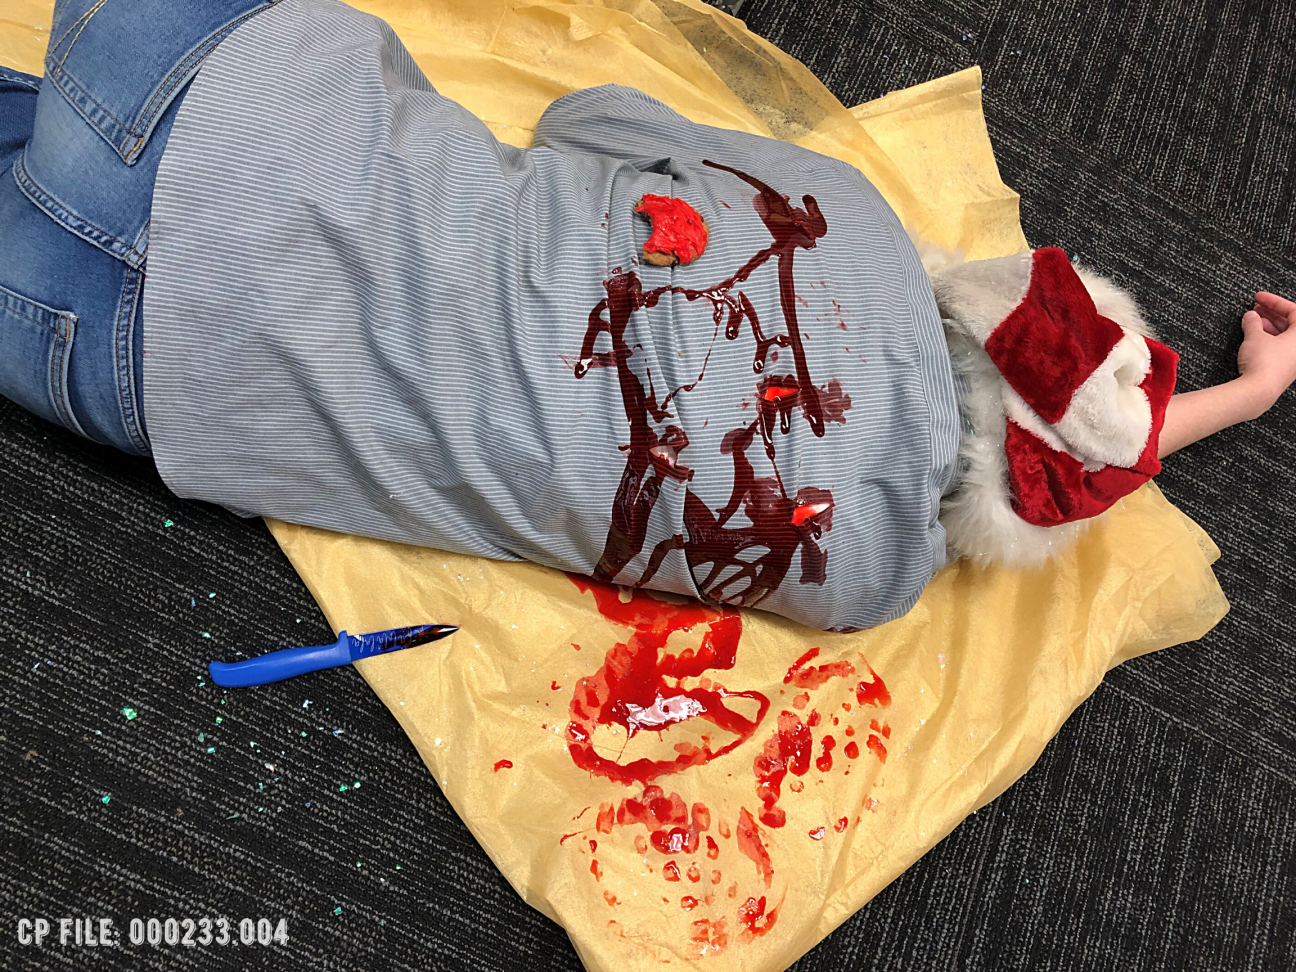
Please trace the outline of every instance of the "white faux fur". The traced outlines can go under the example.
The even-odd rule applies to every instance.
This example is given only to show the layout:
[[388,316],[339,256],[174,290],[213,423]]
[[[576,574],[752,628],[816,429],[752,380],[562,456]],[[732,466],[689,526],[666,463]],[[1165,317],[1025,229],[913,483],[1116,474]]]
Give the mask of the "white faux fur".
[[[960,480],[942,501],[940,519],[946,531],[949,558],[966,557],[984,565],[999,564],[1013,568],[1037,567],[1067,548],[1088,528],[1089,519],[1047,528],[1030,524],[1013,512],[1005,451],[1006,423],[1005,390],[1015,398],[982,346],[987,325],[990,329],[1018,304],[1026,289],[1021,279],[1023,264],[1029,277],[1029,254],[985,262],[970,273],[958,271],[964,265],[963,256],[915,238],[914,242],[932,281],[945,328],[953,367],[968,387],[962,406],[966,425],[960,447]],[[1131,296],[1106,279],[1077,265],[1076,269],[1099,313],[1138,335],[1150,335],[1148,326]],[[977,293],[977,280],[993,282],[1000,295]],[[1132,446],[1125,442],[1112,456],[1123,459]],[[1136,366],[1137,349],[1131,349],[1129,368]],[[1027,416],[1020,416],[1026,428],[1034,427]]]

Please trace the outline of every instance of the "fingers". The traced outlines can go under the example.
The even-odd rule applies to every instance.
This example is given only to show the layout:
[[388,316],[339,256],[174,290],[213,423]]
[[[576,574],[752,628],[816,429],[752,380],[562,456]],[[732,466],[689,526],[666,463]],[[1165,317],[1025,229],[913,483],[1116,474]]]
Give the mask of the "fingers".
[[1257,303],[1251,312],[1255,314],[1263,321],[1263,328],[1268,334],[1278,335],[1288,328],[1288,324],[1285,318]]
[[1262,291],[1256,293],[1255,297],[1257,305],[1266,308],[1287,319],[1289,323],[1296,321],[1296,303],[1269,292]]

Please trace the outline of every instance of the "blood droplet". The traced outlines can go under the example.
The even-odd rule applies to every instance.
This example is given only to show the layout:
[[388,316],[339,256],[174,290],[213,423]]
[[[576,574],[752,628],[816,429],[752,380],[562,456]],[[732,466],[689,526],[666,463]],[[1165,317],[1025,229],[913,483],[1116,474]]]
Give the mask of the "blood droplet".
[[497,773],[502,769],[508,769],[513,767],[513,763],[507,759],[502,759],[494,763],[493,772]]
[[857,743],[853,740],[848,742],[844,749],[845,755],[852,760],[858,758],[859,754],[859,748]]

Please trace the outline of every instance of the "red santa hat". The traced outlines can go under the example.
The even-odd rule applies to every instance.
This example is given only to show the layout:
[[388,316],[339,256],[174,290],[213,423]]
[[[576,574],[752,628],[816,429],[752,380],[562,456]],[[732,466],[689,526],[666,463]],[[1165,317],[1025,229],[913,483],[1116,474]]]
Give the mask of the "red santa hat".
[[[1151,337],[1131,298],[1105,280],[1075,268],[1061,249],[1045,248],[1025,254],[952,266],[933,275],[933,283],[960,376],[967,386],[963,410],[970,425],[963,447],[964,479],[942,515],[952,546],[961,554],[1022,564],[1041,561],[1076,531],[1052,532],[1100,514],[1158,472],[1157,443],[1175,381],[1177,354]],[[1004,518],[1008,509],[1019,523]]]

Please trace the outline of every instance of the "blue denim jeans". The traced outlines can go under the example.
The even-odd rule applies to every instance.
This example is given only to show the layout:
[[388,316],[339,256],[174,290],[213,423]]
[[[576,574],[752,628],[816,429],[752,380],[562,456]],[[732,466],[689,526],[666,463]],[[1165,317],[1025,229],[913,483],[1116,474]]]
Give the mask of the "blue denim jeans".
[[149,220],[156,170],[185,90],[207,54],[238,25],[277,0],[58,0],[42,79],[0,67],[0,393],[33,413],[91,439],[136,454],[150,454],[143,403],[142,296],[146,281]]

